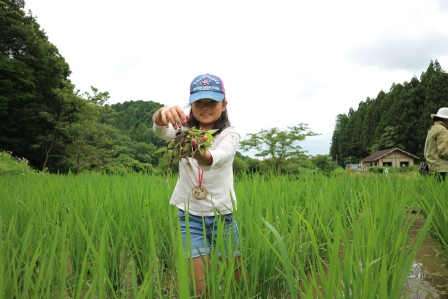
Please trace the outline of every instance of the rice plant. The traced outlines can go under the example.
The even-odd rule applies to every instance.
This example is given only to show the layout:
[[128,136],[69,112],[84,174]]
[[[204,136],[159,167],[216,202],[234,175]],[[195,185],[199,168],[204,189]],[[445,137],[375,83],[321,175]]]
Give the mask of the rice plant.
[[[443,197],[447,188],[431,180],[419,178],[349,175],[330,177],[318,174],[308,174],[296,177],[254,174],[240,178],[235,183],[238,204],[234,215],[238,223],[240,234],[240,243],[237,249],[242,253],[242,265],[221,258],[218,252],[235,250],[222,237],[215,241],[217,249],[211,253],[209,266],[207,270],[208,298],[406,298],[409,294],[403,287],[419,246],[428,231],[447,249],[447,204]],[[146,174],[109,175],[85,174],[64,176],[63,175],[2,176],[0,183],[0,228],[2,235],[0,246],[0,298],[195,298],[195,290],[190,282],[191,268],[183,251],[176,209],[168,203],[176,178],[172,175],[168,184],[165,177]],[[409,240],[409,232],[416,215],[421,212],[426,220],[417,238]],[[242,273],[241,281],[236,282],[233,273],[238,270]]]

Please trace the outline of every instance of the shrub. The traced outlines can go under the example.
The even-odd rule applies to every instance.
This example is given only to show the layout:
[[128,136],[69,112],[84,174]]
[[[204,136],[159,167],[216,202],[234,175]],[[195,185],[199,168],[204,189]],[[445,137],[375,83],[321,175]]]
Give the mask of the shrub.
[[5,175],[11,175],[11,174],[15,175],[20,174],[24,175],[26,174],[35,173],[36,171],[31,168],[28,164],[28,160],[26,158],[22,158],[14,157],[11,152],[0,151],[0,176]]

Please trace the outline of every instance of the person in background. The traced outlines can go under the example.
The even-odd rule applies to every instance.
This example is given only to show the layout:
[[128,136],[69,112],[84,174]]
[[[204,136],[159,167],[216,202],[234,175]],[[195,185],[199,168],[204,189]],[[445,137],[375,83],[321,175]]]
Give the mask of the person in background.
[[[224,242],[230,242],[236,265],[235,279],[238,281],[240,277],[240,253],[237,249],[239,234],[236,220],[232,216],[236,206],[237,200],[235,195],[233,179],[233,160],[240,141],[240,135],[230,123],[227,111],[227,102],[223,81],[217,76],[207,73],[194,78],[190,85],[190,95],[189,99],[190,113],[186,115],[180,106],[173,106],[163,107],[155,112],[153,116],[153,130],[155,135],[167,141],[173,140],[178,129],[196,128],[205,131],[217,129],[212,146],[202,153],[195,151],[193,156],[179,161],[179,177],[169,203],[177,207],[180,221],[184,249],[188,258],[192,258],[196,290],[199,295],[207,296],[207,288],[206,267],[210,260],[209,255],[214,246],[218,231],[218,222],[222,222],[224,226]],[[197,144],[192,140],[193,145],[196,149]]]
[[429,167],[429,173],[437,176],[440,181],[444,181],[448,170],[448,107],[443,107],[438,110],[437,114],[431,114],[433,124],[428,131],[425,143],[424,152],[424,156]]

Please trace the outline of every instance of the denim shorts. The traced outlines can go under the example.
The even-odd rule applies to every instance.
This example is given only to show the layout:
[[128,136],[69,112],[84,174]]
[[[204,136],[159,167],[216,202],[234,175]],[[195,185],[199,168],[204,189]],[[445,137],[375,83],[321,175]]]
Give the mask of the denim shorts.
[[[237,224],[232,215],[233,214],[210,216],[206,216],[202,217],[189,214],[179,208],[178,215],[181,227],[183,247],[188,258],[194,258],[210,254],[212,250],[218,247],[219,251],[224,248],[226,257],[230,255],[234,257],[240,256],[239,250],[237,249],[239,241],[239,236]],[[219,243],[222,246],[218,246],[216,241],[220,238],[223,242]],[[187,245],[187,234],[189,231],[189,241]],[[218,251],[218,256],[222,256],[222,252]],[[188,215],[188,228],[186,219],[187,215]],[[218,236],[219,234],[223,236]]]

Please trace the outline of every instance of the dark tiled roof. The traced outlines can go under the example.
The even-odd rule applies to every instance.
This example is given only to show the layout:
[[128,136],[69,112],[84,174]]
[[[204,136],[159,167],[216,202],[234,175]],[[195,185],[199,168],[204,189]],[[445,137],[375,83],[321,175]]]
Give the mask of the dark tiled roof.
[[421,159],[416,156],[411,154],[398,148],[390,148],[392,149],[387,149],[376,152],[361,160],[361,162],[370,162],[379,160],[381,158],[386,155],[395,151],[400,151],[408,155],[420,160]]

